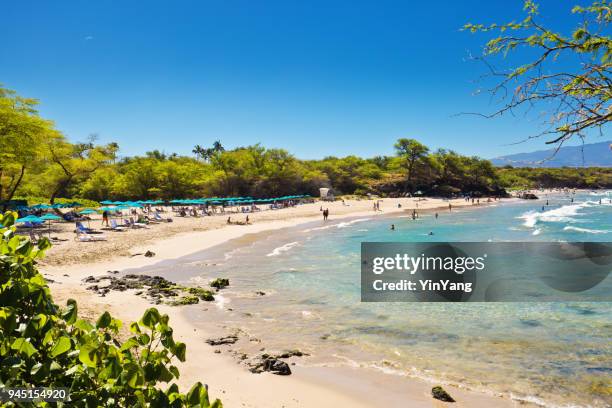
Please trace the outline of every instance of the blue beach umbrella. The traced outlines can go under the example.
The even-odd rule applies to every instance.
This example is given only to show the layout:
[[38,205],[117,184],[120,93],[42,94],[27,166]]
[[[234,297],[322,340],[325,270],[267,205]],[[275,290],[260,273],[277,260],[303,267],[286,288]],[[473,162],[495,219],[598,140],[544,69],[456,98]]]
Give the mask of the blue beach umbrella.
[[45,214],[42,216],[38,219],[52,221],[62,220],[62,218],[54,214],[47,213],[49,214]]
[[20,218],[15,221],[17,223],[31,223],[33,224],[38,223],[42,223],[43,221],[42,219],[36,216],[32,215],[28,215],[28,216]]
[[42,220],[48,221],[48,225],[49,229],[48,228],[49,238],[51,238],[51,221],[55,221],[62,220],[62,218],[54,214],[48,213],[49,214],[45,214],[39,218]]
[[[97,213],[97,211],[92,209],[85,209],[81,211],[80,210],[79,214],[84,215]],[[90,229],[90,221],[88,218],[88,226]]]

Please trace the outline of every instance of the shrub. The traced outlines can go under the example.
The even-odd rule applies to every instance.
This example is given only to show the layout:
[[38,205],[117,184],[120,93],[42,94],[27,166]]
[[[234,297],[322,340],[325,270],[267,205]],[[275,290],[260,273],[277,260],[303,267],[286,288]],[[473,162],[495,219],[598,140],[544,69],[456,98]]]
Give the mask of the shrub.
[[[139,322],[130,324],[131,337],[122,343],[117,336],[122,323],[105,311],[94,324],[78,317],[77,302],[71,299],[63,310],[54,303],[47,283],[36,267],[36,262],[50,246],[49,240],[43,239],[36,246],[27,239],[16,235],[13,225],[17,214],[9,212],[0,216],[0,297],[0,387],[67,387],[70,391],[70,407],[203,407],[222,408],[220,400],[210,403],[206,387],[198,382],[186,394],[180,393],[174,380],[179,378],[179,369],[173,364],[176,360],[185,362],[186,344],[174,341],[168,315],[161,315],[156,308],[147,309]],[[160,382],[168,383],[167,388],[161,389]]]

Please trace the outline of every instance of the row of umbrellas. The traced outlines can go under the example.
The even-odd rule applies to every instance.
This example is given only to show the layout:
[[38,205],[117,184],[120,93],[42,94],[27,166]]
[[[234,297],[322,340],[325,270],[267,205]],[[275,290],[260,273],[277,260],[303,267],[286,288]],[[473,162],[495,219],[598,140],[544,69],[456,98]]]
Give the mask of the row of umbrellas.
[[142,207],[142,204],[156,205],[162,204],[165,202],[161,200],[150,200],[128,201],[115,201],[105,200],[100,202],[101,204],[108,205],[127,205],[138,204]]
[[222,204],[226,203],[233,204],[262,203],[280,201],[294,199],[309,198],[309,195],[290,195],[286,196],[269,198],[254,199],[251,197],[238,197],[216,198],[187,199],[178,199],[169,201],[172,204]]

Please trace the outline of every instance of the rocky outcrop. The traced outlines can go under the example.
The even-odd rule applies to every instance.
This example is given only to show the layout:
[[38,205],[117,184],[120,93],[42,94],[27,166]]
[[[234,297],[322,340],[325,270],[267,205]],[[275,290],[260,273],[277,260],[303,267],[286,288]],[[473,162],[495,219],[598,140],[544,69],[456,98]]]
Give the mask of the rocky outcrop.
[[433,398],[446,402],[455,402],[455,400],[440,386],[436,386],[432,388],[432,394]]

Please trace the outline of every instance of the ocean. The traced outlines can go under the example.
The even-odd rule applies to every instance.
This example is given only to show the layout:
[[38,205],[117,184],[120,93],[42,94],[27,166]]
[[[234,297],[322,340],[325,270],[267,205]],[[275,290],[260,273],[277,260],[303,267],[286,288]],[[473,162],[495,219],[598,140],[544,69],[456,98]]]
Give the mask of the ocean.
[[391,375],[420,377],[437,383],[456,384],[476,390],[495,393],[549,407],[612,407],[612,303],[360,303],[360,243],[366,241],[426,242],[451,241],[612,241],[612,191],[570,194],[551,194],[534,201],[518,200],[476,208],[440,210],[437,220],[431,212],[414,221],[409,215],[375,216],[340,221],[314,222],[283,230],[246,236],[223,245],[176,260],[141,269],[139,273],[158,274],[180,283],[204,285],[215,277],[229,277],[231,286],[217,294],[215,302],[186,307],[186,312],[195,323],[221,334],[238,327],[262,343],[244,346],[242,351],[252,355],[263,345],[269,350],[301,349],[311,355],[298,363],[303,365],[364,367]]

